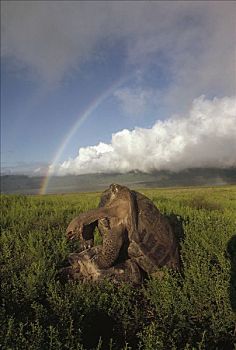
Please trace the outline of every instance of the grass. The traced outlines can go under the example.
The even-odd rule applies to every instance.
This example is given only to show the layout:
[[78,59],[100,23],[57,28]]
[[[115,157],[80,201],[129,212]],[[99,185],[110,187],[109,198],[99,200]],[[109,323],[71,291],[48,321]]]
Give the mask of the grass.
[[160,349],[236,349],[235,341],[236,281],[236,187],[162,189],[140,190],[152,200],[164,215],[176,214],[183,225],[185,237],[181,244],[181,255],[183,266],[183,274],[181,275],[165,270],[164,280],[151,279],[139,290],[124,284],[119,288],[106,281],[100,285],[73,283],[62,285],[56,280],[56,273],[69,253],[78,247],[78,242],[68,243],[64,236],[65,229],[72,218],[80,213],[97,206],[99,201],[99,193],[34,196],[8,195],[1,195],[2,214],[1,219],[0,257],[1,279],[1,329],[0,348],[5,349],[139,349],[147,350]]

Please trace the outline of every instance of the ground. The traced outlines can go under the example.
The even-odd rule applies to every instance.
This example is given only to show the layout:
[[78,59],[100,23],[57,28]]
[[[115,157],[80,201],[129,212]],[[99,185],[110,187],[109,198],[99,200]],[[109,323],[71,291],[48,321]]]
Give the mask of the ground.
[[[235,259],[234,246],[236,231],[236,185],[206,188],[152,189],[140,191],[152,199],[163,214],[169,215],[174,212],[183,222],[185,236],[181,243],[181,254],[184,271],[182,275],[164,270],[164,277],[161,281],[157,278],[152,279],[139,289],[124,284],[119,288],[108,282],[97,285],[75,283],[61,284],[56,278],[57,272],[70,252],[78,248],[77,243],[68,243],[64,235],[67,225],[73,217],[98,205],[100,193],[93,193],[37,196],[5,195],[1,197],[2,213],[1,218],[2,234],[0,239],[1,289],[1,333],[0,346],[4,349],[192,349],[233,349],[235,322]],[[96,234],[96,244],[101,239]]]

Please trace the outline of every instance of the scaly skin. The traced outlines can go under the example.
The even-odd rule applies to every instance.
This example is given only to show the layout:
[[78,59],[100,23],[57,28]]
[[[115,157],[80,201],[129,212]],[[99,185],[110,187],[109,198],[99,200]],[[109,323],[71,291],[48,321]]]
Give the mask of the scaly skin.
[[[179,252],[177,239],[168,219],[161,214],[152,201],[140,193],[135,191],[130,191],[133,199],[133,209],[138,215],[133,219],[137,221],[136,230],[129,231],[127,227],[123,226],[122,234],[120,231],[118,238],[111,243],[110,242],[106,243],[106,249],[110,245],[109,250],[119,250],[120,254],[122,245],[128,246],[128,256],[126,257],[136,261],[140,268],[149,274],[153,273],[159,268],[165,266],[179,270],[180,264]],[[112,232],[116,229],[117,225],[115,218],[106,218],[105,225],[103,220],[98,220],[98,228],[103,237],[109,237],[109,232]],[[109,201],[109,194],[106,190],[101,199],[100,204],[104,206],[106,205],[106,197]],[[119,242],[121,238],[123,242]]]
[[[105,269],[111,267],[118,257],[120,249],[125,241],[126,232],[129,232],[133,236],[137,230],[136,224],[137,220],[136,212],[134,208],[133,197],[130,190],[126,187],[118,185],[111,185],[108,191],[106,191],[106,206],[100,207],[79,215],[79,216],[72,220],[67,229],[66,234],[69,239],[77,238],[85,240],[85,228],[89,227],[88,231],[89,231],[88,239],[91,241],[93,238],[93,230],[97,224],[98,228],[103,237],[103,241],[102,248],[98,254],[94,259],[99,269]],[[110,223],[106,227],[106,222]],[[93,227],[90,225],[96,225]]]

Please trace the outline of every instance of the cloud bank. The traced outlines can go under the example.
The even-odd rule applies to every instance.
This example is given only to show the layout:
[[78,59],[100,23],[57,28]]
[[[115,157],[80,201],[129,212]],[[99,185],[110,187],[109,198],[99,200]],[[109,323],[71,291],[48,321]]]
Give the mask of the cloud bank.
[[176,116],[163,121],[158,120],[151,129],[137,128],[130,131],[126,129],[112,135],[111,144],[101,143],[95,146],[80,148],[77,157],[66,161],[56,167],[51,166],[51,170],[60,175],[75,174],[98,173],[96,172],[108,173],[117,172],[122,173],[133,171],[151,172],[157,170],[167,170],[178,171],[186,168],[199,167],[225,167],[236,166],[236,97],[215,98],[210,100],[202,96],[194,100],[188,114],[184,117]]
[[[184,88],[192,91],[189,87],[193,89],[193,98],[207,92],[211,88],[217,86],[220,93],[224,92],[223,96],[232,94],[235,87],[235,70],[233,57],[235,53],[235,3],[228,1],[217,2],[186,1],[168,2],[98,1],[87,2],[73,1],[2,1],[2,17],[1,54],[18,67],[30,69],[38,79],[51,83],[59,82],[75,69],[80,69],[85,62],[98,59],[102,54],[102,46],[106,50],[109,44],[123,43],[125,50],[126,64],[134,67],[151,64],[158,64],[161,68],[166,69],[174,83],[167,100],[178,100]],[[221,74],[223,66],[228,68]]]

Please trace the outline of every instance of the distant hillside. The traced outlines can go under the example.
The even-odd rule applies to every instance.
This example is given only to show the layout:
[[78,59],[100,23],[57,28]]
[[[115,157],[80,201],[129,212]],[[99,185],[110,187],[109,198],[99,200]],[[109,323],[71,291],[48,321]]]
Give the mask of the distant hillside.
[[[98,174],[78,175],[57,176],[53,176],[50,180],[46,193],[84,192],[91,191],[102,191],[112,183],[118,183],[126,185],[132,188],[159,187],[197,186],[205,186],[231,184],[236,184],[236,168],[219,169],[211,168],[199,168],[195,169],[189,169],[179,172],[161,171],[150,174],[139,173],[117,174]],[[3,175],[1,178],[1,193],[36,194],[40,192],[44,178],[42,177],[31,177],[24,175]]]

